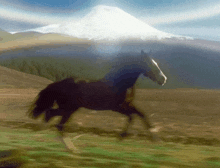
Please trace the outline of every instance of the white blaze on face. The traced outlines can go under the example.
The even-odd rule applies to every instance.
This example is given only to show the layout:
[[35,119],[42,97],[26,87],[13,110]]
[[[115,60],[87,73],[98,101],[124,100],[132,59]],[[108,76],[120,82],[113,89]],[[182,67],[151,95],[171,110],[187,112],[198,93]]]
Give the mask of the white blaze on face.
[[[159,70],[159,76],[157,80],[163,80],[163,82],[162,87],[166,82],[167,78],[161,70],[158,65],[156,61],[152,59],[153,64],[159,69],[156,69],[154,70],[157,71]],[[153,67],[152,69],[154,69]],[[162,77],[162,78],[161,79],[161,77]]]

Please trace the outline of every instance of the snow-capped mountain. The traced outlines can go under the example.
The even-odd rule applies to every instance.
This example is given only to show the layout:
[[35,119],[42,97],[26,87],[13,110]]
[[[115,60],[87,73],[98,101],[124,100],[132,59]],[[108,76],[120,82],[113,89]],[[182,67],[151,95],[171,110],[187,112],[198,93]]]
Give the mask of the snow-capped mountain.
[[50,25],[30,30],[35,31],[43,33],[59,33],[81,38],[93,40],[104,40],[111,41],[129,39],[136,39],[147,40],[152,39],[177,38],[187,38],[185,37],[171,34],[160,31],[150,26],[144,22],[116,7],[104,6],[105,5],[100,5],[93,8],[86,16],[79,20],[66,23],[62,24],[58,24]]

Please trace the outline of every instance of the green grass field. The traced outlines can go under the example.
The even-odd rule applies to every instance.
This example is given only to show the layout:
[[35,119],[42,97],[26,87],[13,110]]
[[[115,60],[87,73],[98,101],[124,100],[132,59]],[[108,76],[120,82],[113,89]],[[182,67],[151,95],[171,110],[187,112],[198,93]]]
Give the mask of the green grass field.
[[[153,143],[147,140],[147,136],[140,136],[146,133],[140,121],[136,118],[129,132],[132,135],[120,142],[114,137],[116,132],[120,132],[125,123],[124,116],[111,112],[107,113],[95,112],[84,109],[79,110],[72,118],[66,126],[67,135],[73,142],[78,151],[71,153],[66,150],[63,144],[56,139],[57,135],[55,130],[52,126],[59,121],[55,119],[46,126],[40,120],[30,120],[25,114],[27,106],[35,97],[39,91],[34,89],[2,89],[0,99],[0,168],[4,167],[3,164],[22,164],[21,168],[56,168],[84,167],[113,168],[142,167],[165,168],[215,168],[220,167],[219,118],[219,91],[211,90],[137,90],[137,96],[135,102],[137,107],[146,112],[150,118],[151,122],[160,129],[157,133],[164,142],[158,143]],[[74,139],[80,132],[85,133],[75,141]],[[97,135],[97,130],[101,130],[101,133]]]
[[[128,138],[121,142],[120,142],[114,137],[99,136],[91,134],[84,134],[73,142],[79,153],[75,152],[71,153],[66,151],[63,144],[56,140],[56,132],[49,130],[34,132],[28,129],[16,129],[1,127],[0,136],[0,147],[1,151],[12,149],[15,149],[13,156],[6,158],[23,163],[22,167],[37,168],[41,168],[52,167],[57,168],[80,167],[97,167],[114,168],[118,167],[123,168],[132,167],[163,168],[167,167],[180,168],[192,167],[193,168],[211,168],[220,167],[220,147],[205,146],[186,145],[175,143],[167,143],[163,142],[159,143],[154,143],[136,138]],[[67,135],[72,139],[78,134],[72,133]],[[0,164],[4,158],[0,160]]]

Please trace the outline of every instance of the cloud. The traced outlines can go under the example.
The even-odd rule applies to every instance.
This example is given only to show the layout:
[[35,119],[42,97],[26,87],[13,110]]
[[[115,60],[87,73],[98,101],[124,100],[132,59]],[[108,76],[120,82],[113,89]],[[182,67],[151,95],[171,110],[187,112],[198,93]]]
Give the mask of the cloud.
[[161,13],[160,15],[152,17],[146,17],[148,18],[142,17],[142,20],[146,22],[151,25],[166,24],[174,23],[178,22],[182,22],[194,20],[209,18],[218,15],[220,15],[220,3],[216,4],[213,4],[207,7],[203,7],[196,9],[196,8],[192,10],[179,12],[174,12],[167,14]]
[[48,13],[34,13],[29,11],[25,11],[11,8],[0,7],[0,16],[1,18],[13,21],[17,21],[29,23],[36,24],[36,23],[39,24],[45,25],[49,24],[60,23],[64,21],[64,20],[68,18],[68,17],[55,15]]
[[167,31],[166,32],[180,35],[185,36],[193,37],[194,39],[198,38],[199,39],[204,39],[214,41],[220,41],[220,37],[219,32],[220,32],[220,28],[216,27],[210,28],[212,27],[167,27],[169,28],[165,27],[165,29],[162,25],[163,29],[163,31]]
[[[0,7],[0,18],[6,19],[12,21],[17,21],[34,24],[38,24],[44,25],[60,23],[70,20],[74,20],[73,16],[75,15],[74,11],[66,11],[69,13],[64,13],[62,10],[60,14],[58,12],[51,9],[34,8],[29,6],[19,4],[17,0],[14,1],[17,2],[13,4],[11,0],[5,1],[7,0],[2,0],[0,1],[4,2]],[[151,25],[159,25],[175,23],[183,22],[202,19],[207,18],[214,16],[220,15],[220,4],[219,2],[214,4],[214,3],[207,7],[207,4],[202,6],[200,6],[196,9],[197,8],[190,8],[190,10],[186,11],[185,12],[182,8],[182,12],[173,11],[169,14],[162,11],[156,8],[155,9],[159,14],[156,16],[150,16],[146,17],[143,15],[140,19],[147,23]],[[104,0],[100,0],[100,2],[104,1],[105,2]]]

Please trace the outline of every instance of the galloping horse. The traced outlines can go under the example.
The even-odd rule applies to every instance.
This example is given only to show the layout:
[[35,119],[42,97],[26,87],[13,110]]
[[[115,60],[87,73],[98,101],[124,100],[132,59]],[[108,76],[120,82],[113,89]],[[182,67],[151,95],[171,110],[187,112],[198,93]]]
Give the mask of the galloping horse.
[[[56,116],[60,116],[62,117],[60,121],[56,126],[62,138],[63,136],[63,129],[64,125],[75,111],[81,107],[82,107],[94,110],[111,110],[126,115],[128,118],[128,122],[119,137],[122,138],[126,136],[128,127],[132,120],[132,114],[137,114],[143,120],[144,124],[151,134],[153,140],[153,134],[150,130],[151,126],[146,115],[140,112],[133,106],[131,102],[134,95],[134,91],[133,87],[140,74],[143,74],[147,77],[156,82],[160,85],[165,85],[167,78],[160,69],[156,62],[151,58],[142,50],[140,55],[131,57],[123,57],[112,69],[103,79],[93,82],[89,82],[81,81],[77,82],[74,78],[68,78],[61,81],[55,82],[49,85],[39,93],[37,99],[29,110],[28,113],[31,117],[35,119],[43,113],[45,114],[45,121],[48,122],[52,117]],[[58,108],[56,109],[52,109],[54,102],[57,102]],[[68,148],[69,148],[63,139],[62,141],[66,146]],[[130,92],[129,94],[128,89]]]

